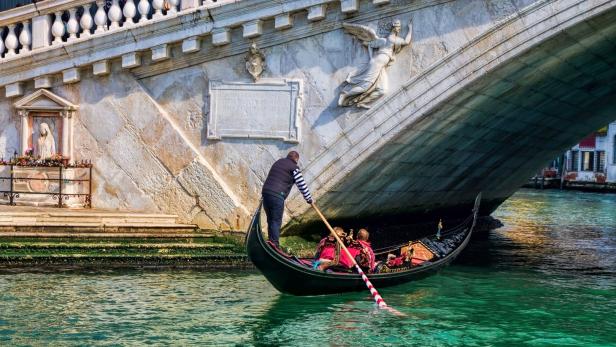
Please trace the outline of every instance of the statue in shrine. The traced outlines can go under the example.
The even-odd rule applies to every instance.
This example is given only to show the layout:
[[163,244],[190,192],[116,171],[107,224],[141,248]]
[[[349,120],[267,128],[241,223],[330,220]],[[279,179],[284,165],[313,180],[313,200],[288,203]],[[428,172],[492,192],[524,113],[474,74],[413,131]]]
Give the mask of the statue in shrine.
[[56,145],[55,140],[51,131],[48,124],[43,122],[39,127],[39,137],[37,140],[37,144],[35,154],[36,157],[42,159],[47,159],[51,157],[56,154]]
[[385,37],[379,37],[374,29],[367,26],[347,23],[343,23],[344,30],[361,41],[363,45],[367,46],[370,54],[370,61],[365,67],[354,74],[350,74],[346,79],[346,83],[341,90],[338,102],[338,106],[348,106],[355,105],[362,108],[370,108],[370,103],[383,96],[386,92],[387,83],[385,70],[394,60],[394,55],[400,52],[402,48],[410,44],[412,37],[412,23],[408,23],[408,32],[405,38],[399,37],[402,26],[400,20],[395,20],[391,25],[391,29],[389,35]]

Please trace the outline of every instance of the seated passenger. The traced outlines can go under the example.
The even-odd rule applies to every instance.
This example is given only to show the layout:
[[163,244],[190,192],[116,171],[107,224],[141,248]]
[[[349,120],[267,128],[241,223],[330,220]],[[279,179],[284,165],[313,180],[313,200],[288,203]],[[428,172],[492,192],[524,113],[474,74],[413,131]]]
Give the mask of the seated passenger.
[[[314,269],[325,270],[330,267],[339,264],[341,247],[336,240],[331,234],[321,240],[318,245],[316,251],[315,256]],[[334,227],[334,230],[340,238],[344,238],[346,234],[342,228],[338,227]]]
[[369,241],[369,234],[367,230],[362,228],[358,231],[356,244],[359,244],[359,252],[355,255],[355,259],[360,267],[366,272],[372,272],[375,266],[375,255]]
[[388,254],[387,262],[386,264],[389,268],[406,267],[411,267],[412,265],[416,265],[413,258],[414,253],[414,249],[411,247],[406,248],[406,252],[404,246],[401,251],[401,255],[397,257],[393,254]]

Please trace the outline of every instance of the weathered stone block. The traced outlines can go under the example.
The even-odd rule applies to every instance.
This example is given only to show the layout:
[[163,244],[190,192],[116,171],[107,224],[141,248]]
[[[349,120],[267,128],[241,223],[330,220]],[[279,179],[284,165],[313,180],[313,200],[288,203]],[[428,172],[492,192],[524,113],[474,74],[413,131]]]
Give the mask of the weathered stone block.
[[65,70],[62,72],[63,78],[63,82],[68,84],[73,83],[79,82],[81,78],[79,69],[77,68],[72,68],[70,69]]
[[93,74],[97,76],[99,76],[106,75],[110,73],[110,65],[108,60],[103,60],[97,62],[93,64]]
[[262,34],[262,21],[260,20],[250,22],[246,23],[243,24],[243,37],[246,38],[251,38],[259,36]]
[[156,62],[168,59],[170,56],[170,47],[168,44],[164,44],[151,48],[152,54],[152,62]]
[[16,83],[10,84],[5,86],[5,94],[7,98],[19,96],[23,95],[24,91],[23,90],[23,84],[22,82],[18,82]]
[[201,47],[201,40],[196,36],[183,40],[182,45],[182,52],[185,53],[191,53],[199,51]]
[[228,44],[231,42],[231,38],[230,31],[228,28],[222,28],[224,29],[219,29],[215,30],[212,34],[212,45],[216,46],[220,46]]
[[122,68],[128,69],[140,66],[141,64],[141,57],[139,53],[137,52],[133,52],[122,55]]
[[342,0],[340,4],[341,6],[341,11],[344,13],[351,13],[355,12],[359,10],[359,1],[357,0]]
[[324,19],[326,15],[326,5],[324,4],[319,4],[321,5],[316,5],[309,8],[308,10],[308,14],[307,19],[310,21],[318,21]]
[[51,46],[51,28],[52,24],[50,15],[43,15],[32,18],[32,49],[36,49]]
[[281,30],[293,27],[293,18],[290,13],[284,13],[286,14],[279,15],[275,17],[275,29],[280,30]]
[[184,10],[198,7],[200,4],[200,0],[181,0],[180,10]]
[[35,78],[34,83],[34,85],[35,89],[50,88],[51,88],[52,84],[52,77],[50,76],[42,76]]
[[107,146],[107,151],[116,163],[118,163],[122,168],[132,179],[140,190],[151,196],[155,196],[161,192],[172,178],[168,172],[152,154],[139,140],[138,135],[134,133],[127,128],[122,128],[116,137],[111,140]]

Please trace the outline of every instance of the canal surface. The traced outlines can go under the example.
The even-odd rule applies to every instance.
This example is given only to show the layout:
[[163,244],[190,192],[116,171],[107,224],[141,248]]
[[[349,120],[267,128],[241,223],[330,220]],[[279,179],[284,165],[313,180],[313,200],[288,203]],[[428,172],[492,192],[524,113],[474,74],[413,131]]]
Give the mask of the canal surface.
[[506,225],[487,236],[475,239],[459,261],[438,275],[418,282],[381,291],[388,304],[409,315],[403,319],[375,309],[367,292],[323,297],[299,298],[279,294],[264,278],[254,271],[130,271],[5,273],[0,275],[0,345],[252,345],[345,346],[417,345],[428,346],[547,346],[616,346],[616,195],[568,192],[522,190],[504,204],[494,215]]

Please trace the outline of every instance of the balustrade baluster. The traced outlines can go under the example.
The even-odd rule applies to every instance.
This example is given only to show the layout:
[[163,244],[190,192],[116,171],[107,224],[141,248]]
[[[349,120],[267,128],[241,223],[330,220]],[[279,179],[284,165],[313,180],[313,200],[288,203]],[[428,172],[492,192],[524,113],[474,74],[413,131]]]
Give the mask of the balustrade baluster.
[[147,20],[148,19],[147,17],[150,10],[150,5],[148,0],[140,0],[138,4],[138,9],[140,16],[139,23],[143,22]]
[[91,34],[91,29],[93,26],[93,19],[90,12],[91,4],[87,4],[83,5],[83,12],[82,16],[80,20],[80,24],[83,31],[80,35],[80,37],[89,37]]
[[95,14],[94,20],[97,26],[95,32],[96,33],[98,33],[103,32],[107,30],[107,15],[104,9],[105,0],[97,0],[96,2],[97,6],[97,10]]
[[177,13],[177,8],[179,1],[180,0],[167,0],[170,6],[170,8],[168,12],[168,14],[173,14]]
[[111,30],[116,29],[120,27],[120,23],[122,19],[122,11],[119,5],[118,0],[113,0],[108,12],[108,16],[111,23],[109,29]]
[[162,17],[163,15],[162,11],[164,4],[164,0],[152,0],[152,6],[155,12],[154,13],[152,17],[153,19]]
[[123,8],[123,12],[125,19],[124,26],[131,26],[135,23],[133,19],[136,15],[136,7],[134,3],[134,0],[127,0]]
[[52,34],[54,37],[53,44],[63,43],[62,42],[62,38],[65,33],[65,27],[63,22],[61,18],[63,12],[60,11],[55,13],[55,18],[54,22],[52,26]]
[[76,14],[77,10],[76,8],[68,9],[69,13],[69,19],[67,23],[67,30],[69,34],[68,41],[69,42],[77,39],[77,34],[79,31],[79,24],[76,18]]
[[32,39],[30,28],[30,20],[26,20],[22,22],[22,28],[21,32],[19,36],[19,42],[20,42],[22,46],[20,50],[20,54],[22,52],[29,52],[31,47]]
[[18,46],[18,40],[16,35],[15,32],[16,25],[14,24],[9,24],[8,27],[8,32],[7,36],[5,40],[5,45],[7,49],[7,52],[5,56],[6,57],[14,56],[16,54],[16,50]]
[[4,41],[2,37],[2,34],[4,30],[4,27],[0,27],[0,59],[1,57],[2,59],[5,48],[5,46]]

